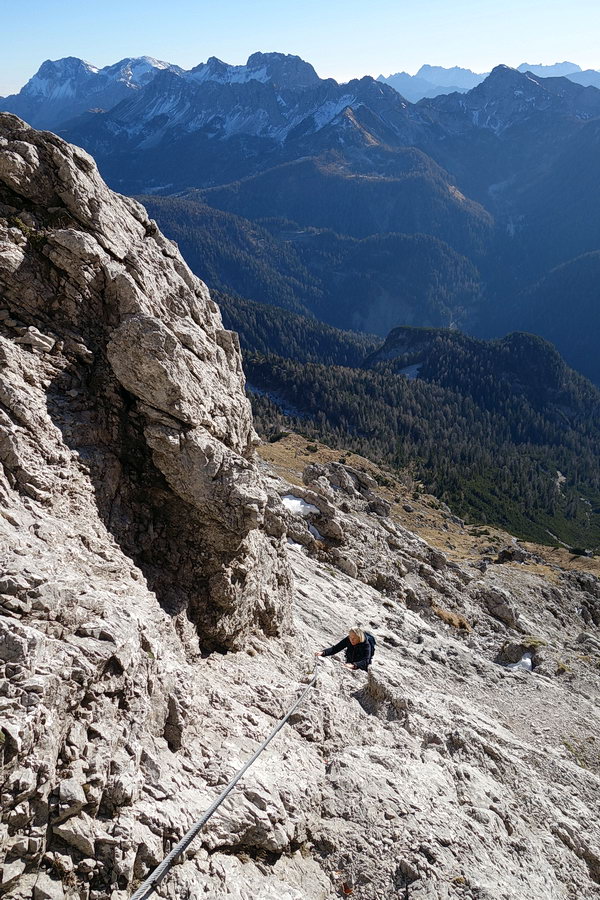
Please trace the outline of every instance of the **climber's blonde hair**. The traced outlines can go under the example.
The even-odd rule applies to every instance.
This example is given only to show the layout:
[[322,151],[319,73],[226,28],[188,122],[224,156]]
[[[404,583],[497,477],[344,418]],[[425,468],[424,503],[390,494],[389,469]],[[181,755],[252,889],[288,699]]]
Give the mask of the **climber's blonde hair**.
[[350,629],[348,633],[357,637],[360,642],[364,642],[366,638],[365,633],[360,627],[356,626]]

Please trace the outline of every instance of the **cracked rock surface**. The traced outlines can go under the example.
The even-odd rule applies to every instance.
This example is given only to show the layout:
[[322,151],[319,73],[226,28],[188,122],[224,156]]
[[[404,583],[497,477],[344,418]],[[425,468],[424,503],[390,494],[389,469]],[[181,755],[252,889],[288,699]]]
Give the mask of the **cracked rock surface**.
[[[253,459],[254,436],[235,336],[225,331],[207,291],[135,202],[108,192],[88,155],[50,134],[35,132],[11,115],[0,117],[0,634],[0,895],[18,900],[125,900],[207,808],[303,689],[319,650],[336,642],[352,624],[362,624],[378,638],[370,673],[346,670],[337,658],[321,660],[317,686],[164,881],[157,895],[171,899],[211,897],[244,900],[321,900],[350,894],[358,900],[496,900],[600,898],[600,690],[600,581],[589,573],[555,571],[551,580],[526,561],[478,567],[451,561],[396,521],[372,478],[351,466],[307,467],[303,487],[290,485]],[[311,508],[307,516],[294,516],[280,500],[291,493]],[[531,669],[510,667],[527,655]]]

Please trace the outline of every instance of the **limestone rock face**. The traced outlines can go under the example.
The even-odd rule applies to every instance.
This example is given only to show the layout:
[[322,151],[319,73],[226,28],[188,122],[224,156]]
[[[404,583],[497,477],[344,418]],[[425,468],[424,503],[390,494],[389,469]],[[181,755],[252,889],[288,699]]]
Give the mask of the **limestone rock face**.
[[[13,116],[3,115],[0,142],[0,304],[4,317],[1,349],[3,370],[3,450],[16,490],[52,506],[57,496],[66,497],[77,472],[85,471],[99,515],[111,535],[140,566],[165,609],[172,614],[184,612],[200,630],[202,645],[237,646],[254,625],[275,634],[287,619],[289,578],[280,542],[261,531],[267,497],[251,457],[254,437],[236,335],[223,329],[219,313],[204,284],[189,271],[175,247],[161,235],[138,203],[110,192],[100,178],[92,158],[54,136],[33,131]],[[25,390],[22,410],[10,399]],[[56,472],[46,468],[48,456],[55,458]]]

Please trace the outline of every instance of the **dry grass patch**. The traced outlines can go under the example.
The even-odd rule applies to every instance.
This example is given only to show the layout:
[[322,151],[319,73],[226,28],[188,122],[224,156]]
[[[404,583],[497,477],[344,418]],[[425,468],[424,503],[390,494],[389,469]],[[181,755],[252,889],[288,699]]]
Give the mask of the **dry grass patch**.
[[473,629],[469,622],[460,614],[443,608],[436,604],[432,604],[431,609],[434,614],[445,623],[456,629],[463,631],[466,633],[471,633]]
[[[389,473],[384,473],[379,467],[369,460],[351,452],[333,449],[318,442],[310,440],[294,433],[290,433],[273,443],[265,442],[259,445],[257,452],[262,459],[270,463],[280,475],[294,483],[302,484],[302,471],[310,463],[321,463],[338,462],[368,473],[378,481],[385,480],[392,480]],[[381,487],[380,492],[383,496],[394,491]],[[399,490],[401,485],[394,481],[393,486]]]
[[571,551],[564,547],[555,548],[544,545],[539,545],[527,542],[523,542],[523,546],[529,551],[537,555],[543,560],[543,565],[550,567],[555,571],[557,567],[562,570],[569,571],[580,571],[587,572],[600,577],[600,558],[596,557],[574,556]]

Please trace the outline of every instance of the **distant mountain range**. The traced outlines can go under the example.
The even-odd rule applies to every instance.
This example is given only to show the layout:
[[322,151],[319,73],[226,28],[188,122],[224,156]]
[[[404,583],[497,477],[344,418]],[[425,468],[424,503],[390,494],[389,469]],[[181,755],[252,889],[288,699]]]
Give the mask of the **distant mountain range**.
[[[230,65],[214,57],[187,71],[176,65],[149,57],[126,58],[112,65],[99,68],[76,57],[69,57],[54,61],[47,60],[18,94],[0,99],[2,109],[15,113],[38,128],[53,127],[91,108],[108,110],[150,83],[159,72],[168,71],[196,83],[209,82],[225,84],[245,83],[252,81],[263,83],[273,82],[282,86],[292,83],[296,86],[314,86],[320,81],[313,67],[298,57],[275,53],[268,54],[254,53],[243,67]],[[379,82],[389,84],[406,99],[412,102],[454,92],[466,92],[484,81],[491,72],[476,73],[469,69],[456,66],[448,68],[424,64],[414,76],[404,72],[378,77]],[[600,87],[600,71],[590,69],[584,70],[577,64],[565,61],[551,65],[522,63],[516,70],[542,77],[566,77],[580,85]]]
[[[295,55],[254,53],[243,66],[228,65],[214,57],[188,71],[147,57],[126,59],[100,70],[75,58],[45,63],[18,95],[0,101],[0,106],[39,126],[52,129],[91,152],[111,186],[127,194],[143,195],[163,228],[194,254],[194,267],[202,277],[210,259],[215,287],[255,301],[263,300],[315,316],[337,327],[361,328],[383,335],[394,325],[460,326],[483,337],[525,327],[555,341],[571,365],[600,381],[595,349],[600,333],[594,273],[600,248],[600,89],[577,82],[588,76],[572,63],[552,67],[520,66],[527,72],[499,65],[484,77],[462,69],[423,67],[418,74],[462,89],[411,103],[387,83],[367,77],[344,83],[319,78],[312,66]],[[570,327],[557,329],[546,314],[545,295],[557,309],[575,271],[581,274],[577,296],[568,295]],[[240,259],[256,261],[240,279]],[[217,249],[208,223],[227,244]]]
[[[15,113],[38,128],[86,130],[86,122],[71,122],[86,112],[97,118],[111,112],[106,128],[129,129],[133,141],[148,149],[178,126],[190,133],[206,129],[209,136],[228,137],[239,135],[270,137],[280,142],[316,132],[335,122],[345,109],[367,104],[377,107],[387,106],[388,117],[382,116],[397,137],[410,138],[411,112],[391,95],[377,91],[376,83],[390,85],[410,102],[456,92],[466,93],[488,79],[490,72],[477,74],[466,68],[423,65],[414,77],[403,72],[374,80],[368,76],[340,84],[331,79],[320,79],[312,66],[297,56],[275,53],[253,53],[245,65],[230,65],[214,57],[190,70],[149,57],[127,58],[102,69],[75,57],[45,62],[19,93],[0,99],[0,109]],[[600,71],[582,70],[577,64],[566,62],[547,66],[522,63],[514,72],[533,74],[539,78],[564,77],[579,85],[600,87]]]
[[[380,75],[377,80],[389,84],[407,99],[412,102],[454,92],[466,92],[481,83],[490,73],[475,73],[468,69],[457,67],[446,68],[437,66],[423,65],[413,77],[404,71],[387,76]],[[576,63],[565,62],[552,65],[546,65],[523,63],[516,70],[523,73],[528,72],[541,77],[565,77],[574,82],[586,86],[594,86],[600,88],[600,71],[589,69],[584,71]]]

